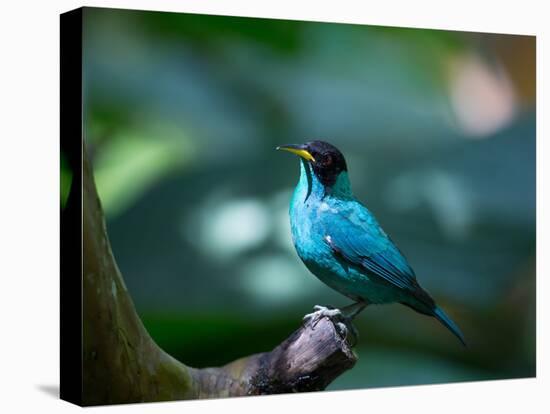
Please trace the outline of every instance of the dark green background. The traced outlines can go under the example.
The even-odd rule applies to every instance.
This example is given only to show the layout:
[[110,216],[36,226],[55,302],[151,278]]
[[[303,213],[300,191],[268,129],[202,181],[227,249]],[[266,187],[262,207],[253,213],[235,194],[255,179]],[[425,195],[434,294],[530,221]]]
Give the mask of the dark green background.
[[[302,316],[316,304],[344,305],[350,302],[321,283],[305,269],[294,252],[290,238],[287,211],[291,191],[298,178],[298,159],[273,151],[276,145],[320,138],[334,143],[346,155],[355,194],[369,207],[408,258],[423,285],[462,328],[470,346],[466,349],[434,320],[397,305],[368,308],[355,322],[360,334],[357,365],[329,387],[337,389],[535,376],[535,169],[534,38],[530,37],[184,14],[85,9],[84,43],[85,137],[93,162],[114,253],[139,313],[152,336],[162,348],[189,365],[199,367],[223,364],[247,354],[270,350],[298,326]],[[70,172],[62,162],[63,192],[70,186]]]

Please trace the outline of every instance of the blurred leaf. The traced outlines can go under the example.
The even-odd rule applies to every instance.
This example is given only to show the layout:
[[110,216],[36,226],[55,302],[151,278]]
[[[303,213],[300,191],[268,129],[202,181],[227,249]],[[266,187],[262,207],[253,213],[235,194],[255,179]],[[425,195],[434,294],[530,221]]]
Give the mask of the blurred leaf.
[[176,167],[184,166],[192,159],[191,154],[194,147],[181,129],[167,124],[148,124],[136,126],[132,129],[121,131],[103,144],[94,161],[95,179],[104,210],[108,216],[117,215],[127,208],[159,179]]

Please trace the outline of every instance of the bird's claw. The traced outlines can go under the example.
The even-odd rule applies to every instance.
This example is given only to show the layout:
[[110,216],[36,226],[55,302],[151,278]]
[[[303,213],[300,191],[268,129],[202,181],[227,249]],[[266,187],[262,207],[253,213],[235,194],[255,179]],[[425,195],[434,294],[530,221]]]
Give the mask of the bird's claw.
[[347,338],[349,331],[347,326],[346,323],[342,322],[336,322],[335,325],[336,328],[340,337],[344,339],[348,339]]
[[313,330],[317,324],[322,318],[327,317],[332,321],[333,320],[339,321],[343,316],[340,310],[329,306],[314,305],[314,312],[305,315],[302,319],[306,322],[309,322]]
[[352,318],[345,316],[340,309],[335,308],[328,306],[314,305],[314,312],[307,314],[303,317],[304,322],[309,323],[313,330],[320,320],[326,317],[334,324],[341,338],[348,340],[351,347],[355,346],[357,342],[358,333],[352,322]]

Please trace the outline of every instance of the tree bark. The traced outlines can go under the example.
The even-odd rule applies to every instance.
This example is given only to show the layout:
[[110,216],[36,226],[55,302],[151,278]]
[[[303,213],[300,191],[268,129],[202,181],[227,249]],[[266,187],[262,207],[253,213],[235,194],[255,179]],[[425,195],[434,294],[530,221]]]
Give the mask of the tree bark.
[[153,340],[141,322],[113,256],[107,234],[104,217],[89,162],[84,151],[83,164],[83,307],[83,405],[91,405],[184,399],[223,397],[322,390],[343,372],[351,368],[357,362],[349,344],[330,319],[321,319],[314,329],[310,324],[303,324],[271,352],[257,354],[242,358],[222,367],[199,369],[189,367],[164,352]]

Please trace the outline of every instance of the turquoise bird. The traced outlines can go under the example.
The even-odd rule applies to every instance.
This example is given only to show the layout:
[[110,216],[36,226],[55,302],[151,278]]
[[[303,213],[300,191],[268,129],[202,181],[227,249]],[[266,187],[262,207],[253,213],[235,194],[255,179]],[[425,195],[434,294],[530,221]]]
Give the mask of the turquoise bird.
[[325,284],[353,300],[353,304],[341,310],[322,306],[315,306],[315,311],[304,318],[313,322],[313,327],[323,316],[346,321],[343,327],[352,326],[349,322],[369,304],[400,303],[422,314],[435,317],[466,346],[464,336],[456,324],[437,306],[432,298],[418,283],[414,271],[400,251],[367,208],[355,198],[352,192],[345,159],[339,150],[332,145],[322,141],[313,141],[300,145],[284,145],[276,148],[301,156],[300,177],[292,197],[289,210],[292,238],[297,253],[308,269]]

